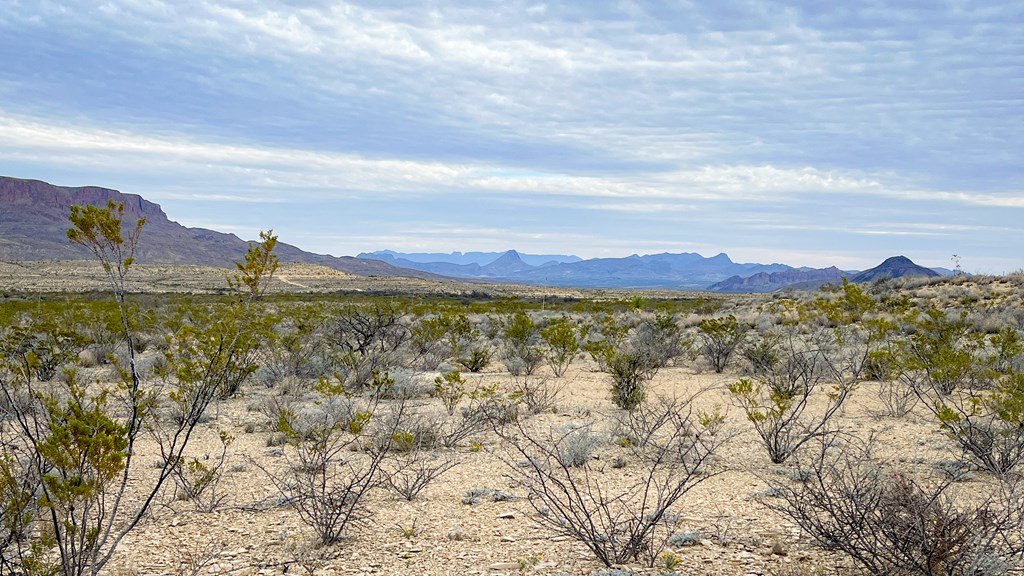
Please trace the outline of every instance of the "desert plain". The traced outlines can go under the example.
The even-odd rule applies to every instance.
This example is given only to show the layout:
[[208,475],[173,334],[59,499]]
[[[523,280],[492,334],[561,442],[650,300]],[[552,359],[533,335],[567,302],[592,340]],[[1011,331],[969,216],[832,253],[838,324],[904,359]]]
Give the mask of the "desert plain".
[[[633,297],[638,309],[619,309],[614,313],[635,323],[658,316],[658,302],[699,299],[715,304],[670,316],[688,338],[687,349],[666,362],[646,384],[646,403],[663,398],[686,399],[691,418],[717,411],[723,417],[713,433],[721,442],[659,527],[659,548],[652,565],[638,557],[609,569],[584,544],[542,521],[522,480],[521,455],[495,430],[482,429],[451,446],[416,447],[426,457],[454,464],[409,501],[380,485],[368,490],[363,500],[367,517],[351,526],[341,541],[322,548],[274,478],[285,477],[294,465],[293,446],[283,440],[272,410],[287,395],[297,410],[317,404],[314,379],[253,377],[235,394],[210,406],[185,455],[210,464],[222,458],[222,434],[230,435],[216,489],[222,498],[211,511],[202,511],[169,482],[142,523],[124,538],[103,574],[130,575],[422,574],[426,575],[591,574],[797,575],[858,573],[850,558],[824,548],[791,519],[764,505],[779,487],[800,486],[798,458],[772,464],[763,443],[729,386],[744,378],[757,378],[755,367],[737,351],[720,374],[701,353],[700,320],[732,314],[749,327],[747,342],[785,324],[776,318],[779,301],[812,302],[819,294],[720,295],[662,292],[616,292],[356,277],[319,267],[283,265],[269,291],[313,300],[328,293],[339,301],[364,294],[400,301],[437,294],[470,302],[514,298],[530,303],[529,314],[539,325],[564,315],[583,320],[585,315],[546,302],[623,301]],[[625,413],[612,402],[612,376],[582,349],[560,377],[542,363],[531,376],[513,376],[503,362],[500,338],[490,339],[493,356],[479,371],[460,370],[467,391],[491,388],[507,394],[527,379],[552,395],[539,414],[519,408],[517,429],[547,439],[553,432],[585,427],[591,440],[585,465],[608,495],[641,481],[646,470],[625,444],[620,423]],[[859,377],[828,427],[846,443],[873,442],[875,463],[930,483],[955,478],[956,493],[967,499],[989,490],[997,480],[971,463],[930,410],[919,402],[904,416],[887,415],[880,381]],[[865,288],[875,299],[898,295],[917,305],[969,311],[981,331],[996,318],[1018,332],[1022,330],[1024,279],[1016,276],[893,282]],[[106,289],[101,270],[95,265],[0,263],[1,304]],[[129,287],[136,293],[217,293],[224,285],[225,270],[201,267],[139,266]],[[411,391],[408,410],[426,417],[444,417],[432,388],[437,377],[457,368],[450,358],[435,367],[392,366],[392,375]],[[128,494],[130,498],[158,472],[156,447],[143,438]],[[78,367],[82,380],[102,382],[116,378],[112,366],[101,362]],[[828,407],[828,394],[813,394],[806,410],[808,422]],[[161,350],[156,345],[140,353],[141,366],[153,365]],[[474,323],[487,322],[488,314],[468,313]]]

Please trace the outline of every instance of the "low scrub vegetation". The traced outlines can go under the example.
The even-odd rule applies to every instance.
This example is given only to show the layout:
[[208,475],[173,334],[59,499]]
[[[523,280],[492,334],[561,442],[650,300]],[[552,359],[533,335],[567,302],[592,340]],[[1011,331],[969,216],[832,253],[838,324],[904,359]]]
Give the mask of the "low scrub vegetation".
[[[304,568],[313,573],[365,543],[360,533],[380,529],[377,519],[447,498],[461,514],[525,516],[559,542],[566,539],[587,550],[594,568],[682,571],[687,557],[675,548],[700,543],[708,555],[739,541],[756,550],[758,540],[692,496],[723,473],[764,483],[760,512],[793,523],[818,546],[808,553],[869,574],[1010,574],[1024,555],[1019,479],[1024,450],[1024,304],[1013,278],[833,286],[820,291],[753,298],[659,300],[645,296],[589,301],[319,295],[302,299],[266,293],[277,268],[274,235],[265,232],[227,277],[224,294],[214,296],[130,295],[135,246],[146,224],[122,222],[121,206],[74,210],[69,239],[89,248],[108,274],[110,294],[3,300],[0,309],[0,573],[24,576],[107,574],[119,549],[164,509],[201,516],[276,511],[302,526],[275,541],[292,559],[253,568]],[[419,518],[400,524],[404,551],[422,550],[413,540],[435,537],[439,527]],[[493,485],[479,492],[446,485],[447,478],[478,474],[484,466]],[[888,446],[869,431],[924,430],[913,446]],[[233,488],[244,469],[271,492],[248,502]],[[190,565],[198,573],[218,556],[216,551],[198,548]],[[551,567],[529,550],[514,569],[526,571]],[[456,543],[473,531],[465,524],[440,530]],[[794,537],[771,548],[781,550],[811,543]],[[259,453],[236,449],[256,437]]]

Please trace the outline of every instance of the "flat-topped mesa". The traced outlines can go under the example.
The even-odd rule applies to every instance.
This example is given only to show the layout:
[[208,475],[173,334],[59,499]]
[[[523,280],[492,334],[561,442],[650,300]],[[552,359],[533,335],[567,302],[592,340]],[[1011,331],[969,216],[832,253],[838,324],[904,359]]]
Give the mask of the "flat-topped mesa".
[[65,220],[71,205],[86,205],[105,206],[108,200],[124,204],[125,216],[132,220],[140,218],[159,220],[166,220],[167,216],[158,204],[149,201],[136,194],[126,194],[113,189],[109,189],[96,186],[72,187],[56,186],[37,180],[0,177],[0,205],[11,206],[62,215]]
[[[243,257],[248,247],[248,242],[234,235],[201,228],[188,228],[169,219],[160,206],[137,195],[95,186],[77,187],[56,186],[40,181],[0,176],[0,261],[81,260],[90,258],[89,251],[68,241],[66,233],[70,225],[68,220],[71,205],[92,205],[103,207],[109,200],[124,204],[124,224],[131,227],[139,217],[147,219],[136,254],[139,264],[189,264],[228,267]],[[375,260],[340,257],[310,253],[280,241],[275,252],[282,262],[297,262],[322,265],[339,271],[366,276],[403,276],[437,279],[436,275],[401,268]],[[273,228],[271,221],[266,228]]]

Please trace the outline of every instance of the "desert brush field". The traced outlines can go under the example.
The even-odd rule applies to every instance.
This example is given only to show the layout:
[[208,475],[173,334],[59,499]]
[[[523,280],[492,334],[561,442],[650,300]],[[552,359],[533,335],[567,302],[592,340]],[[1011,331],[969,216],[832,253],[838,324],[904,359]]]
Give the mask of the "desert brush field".
[[6,263],[0,311],[0,440],[5,448],[0,463],[0,572],[7,574],[574,574],[721,574],[725,575],[902,574],[996,575],[1015,572],[1024,551],[1024,513],[1020,481],[1024,449],[1024,276],[911,279],[766,295],[601,292],[357,278],[314,267],[277,266],[265,241],[235,270],[165,267]]

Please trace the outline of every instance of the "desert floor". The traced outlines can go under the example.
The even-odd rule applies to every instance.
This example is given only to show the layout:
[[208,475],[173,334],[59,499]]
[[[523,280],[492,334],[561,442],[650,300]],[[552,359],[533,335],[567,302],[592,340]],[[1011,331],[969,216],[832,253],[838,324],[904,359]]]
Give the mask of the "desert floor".
[[[535,514],[501,460],[505,448],[491,432],[478,437],[484,448],[474,452],[468,444],[455,450],[459,463],[409,503],[379,489],[367,500],[373,515],[327,554],[332,558],[307,564],[318,574],[592,574],[604,568],[583,545],[555,534],[532,519]],[[228,496],[221,507],[213,513],[197,512],[189,502],[167,499],[141,527],[125,538],[107,572],[111,574],[186,574],[199,567],[202,574],[256,574],[307,573],[295,560],[315,554],[307,549],[314,537],[292,508],[267,505],[281,495],[256,463],[271,470],[284,465],[283,447],[267,447],[270,425],[263,414],[248,409],[276,390],[251,386],[245,396],[221,403],[190,451],[194,456],[216,458],[219,453],[218,431],[226,431],[237,439],[229,448],[226,474],[219,489]],[[699,543],[673,549],[683,561],[675,570],[681,574],[790,574],[795,565],[821,566],[825,573],[837,573],[838,567],[814,547],[795,525],[773,514],[759,503],[768,485],[764,479],[785,477],[793,466],[771,464],[759,439],[739,409],[732,407],[724,387],[738,378],[737,374],[696,373],[693,367],[669,367],[660,371],[652,383],[651,395],[689,395],[706,388],[694,403],[705,408],[718,403],[727,409],[726,433],[735,434],[721,451],[712,476],[684,496],[676,511],[683,517],[674,532],[700,532]],[[927,475],[937,474],[935,464],[955,458],[953,447],[921,409],[901,419],[878,417],[877,385],[865,383],[854,392],[838,422],[844,430],[862,437],[876,433],[885,459],[907,470]],[[529,426],[539,430],[572,422],[593,424],[608,435],[594,457],[610,459],[618,448],[606,427],[615,411],[609,396],[609,378],[580,360],[560,380],[564,385],[556,411],[531,417]],[[497,489],[517,496],[514,500],[495,502],[483,497],[477,505],[462,504],[463,495],[472,488]],[[499,364],[491,364],[494,371],[467,375],[471,384],[510,380]],[[637,574],[658,574],[657,566],[628,565]],[[609,476],[628,479],[632,471],[628,465]],[[418,534],[407,538],[402,532],[413,527]]]

